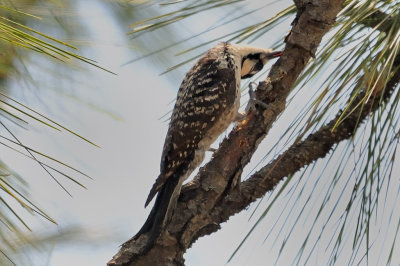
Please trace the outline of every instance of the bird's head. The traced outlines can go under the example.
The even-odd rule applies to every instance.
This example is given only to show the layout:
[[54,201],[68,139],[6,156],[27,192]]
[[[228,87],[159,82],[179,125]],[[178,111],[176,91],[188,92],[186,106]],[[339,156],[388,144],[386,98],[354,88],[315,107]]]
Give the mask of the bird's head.
[[273,58],[281,56],[282,52],[280,51],[275,51],[268,49],[270,50],[259,51],[261,52],[250,53],[246,55],[243,56],[241,64],[241,78],[243,79],[251,77],[255,74],[259,72],[268,61]]

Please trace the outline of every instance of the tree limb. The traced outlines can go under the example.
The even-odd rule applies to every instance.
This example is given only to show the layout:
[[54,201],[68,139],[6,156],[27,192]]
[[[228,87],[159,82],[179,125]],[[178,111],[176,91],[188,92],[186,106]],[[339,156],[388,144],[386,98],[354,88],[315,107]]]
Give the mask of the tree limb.
[[248,163],[259,144],[269,131],[277,117],[285,109],[286,99],[297,78],[304,69],[309,60],[314,54],[323,37],[333,25],[337,14],[342,8],[343,0],[296,0],[297,15],[292,24],[292,30],[285,39],[286,45],[283,55],[272,68],[269,77],[258,86],[256,93],[257,99],[267,104],[268,108],[259,107],[249,112],[246,120],[234,128],[228,138],[224,140],[210,162],[202,168],[191,186],[187,186],[182,193],[170,222],[152,249],[147,254],[141,254],[141,249],[146,242],[146,235],[136,240],[130,240],[123,244],[120,250],[107,265],[184,265],[183,254],[199,237],[215,231],[219,228],[219,224],[214,222],[212,218],[215,207],[234,191],[244,167]]
[[[147,265],[151,264],[174,265],[184,265],[183,254],[199,237],[217,231],[220,223],[228,220],[230,216],[242,210],[255,200],[274,188],[283,178],[320,158],[324,158],[334,145],[353,136],[359,125],[368,115],[376,110],[382,102],[387,102],[400,80],[400,55],[396,57],[392,69],[395,73],[387,84],[385,91],[377,91],[374,96],[362,105],[357,105],[365,99],[365,90],[360,91],[347,110],[352,110],[352,113],[345,113],[345,119],[332,131],[333,126],[336,125],[342,114],[338,114],[336,118],[303,141],[294,145],[272,162],[254,174],[247,180],[241,183],[238,181],[244,167],[249,161],[257,146],[266,135],[279,114],[284,110],[287,97],[293,84],[320,43],[322,37],[332,25],[335,17],[342,5],[342,1],[307,2],[296,1],[298,12],[291,32],[286,39],[286,46],[284,54],[271,70],[269,78],[260,84],[257,90],[257,98],[268,104],[268,108],[259,107],[248,114],[246,121],[236,127],[224,141],[209,163],[201,169],[195,179],[183,189],[177,208],[167,229],[153,248],[148,254],[140,254],[140,249],[145,239],[126,242],[116,256],[110,261],[108,265]],[[376,20],[364,24],[374,27],[380,24]],[[377,30],[388,31],[387,27],[378,26]]]
[[[360,91],[344,113],[345,119],[340,120],[343,115],[343,112],[338,113],[336,117],[327,124],[314,133],[309,135],[304,141],[293,145],[286,151],[273,161],[255,173],[248,179],[240,184],[240,189],[233,192],[214,207],[219,211],[212,214],[212,220],[220,223],[226,221],[231,216],[241,211],[251,203],[273,189],[277,184],[287,176],[295,173],[303,167],[308,165],[320,158],[324,158],[335,145],[344,140],[351,138],[356,133],[357,129],[368,116],[375,111],[384,103],[388,102],[395,88],[400,82],[400,55],[397,56],[392,67],[394,74],[387,84],[385,89],[369,99],[365,104],[358,104],[365,99],[366,90]],[[339,120],[342,122],[332,130]]]

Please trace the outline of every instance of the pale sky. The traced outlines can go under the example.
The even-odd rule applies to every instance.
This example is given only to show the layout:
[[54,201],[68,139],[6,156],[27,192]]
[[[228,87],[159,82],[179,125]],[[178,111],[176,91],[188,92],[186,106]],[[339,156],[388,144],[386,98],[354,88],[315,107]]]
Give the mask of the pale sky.
[[[35,257],[35,265],[63,266],[67,265],[86,266],[105,265],[117,251],[120,245],[136,233],[143,223],[150,208],[144,209],[144,203],[150,189],[158,174],[161,152],[168,124],[159,118],[168,112],[184,74],[193,63],[187,64],[179,70],[165,75],[159,75],[167,66],[157,63],[157,56],[123,66],[127,61],[140,55],[135,49],[135,40],[130,40],[125,34],[130,28],[121,28],[104,5],[95,0],[79,1],[77,8],[89,35],[77,41],[84,56],[94,59],[101,65],[119,74],[115,76],[93,67],[85,66],[83,71],[76,69],[72,71],[58,63],[52,63],[50,71],[42,71],[43,64],[49,64],[43,56],[33,55],[26,65],[37,85],[29,85],[25,82],[14,80],[10,85],[11,95],[101,146],[96,148],[70,134],[40,127],[35,123],[26,130],[17,129],[19,138],[36,149],[69,164],[91,176],[93,180],[64,169],[89,188],[85,190],[58,175],[59,180],[72,193],[72,199],[35,163],[3,147],[0,150],[2,160],[14,165],[22,176],[27,177],[33,200],[58,222],[58,226],[26,216],[36,232],[63,231],[73,225],[82,226],[89,234],[80,236],[78,241],[64,245],[55,243],[50,254]],[[291,264],[314,219],[309,217],[316,214],[331,181],[318,176],[325,165],[323,161],[319,161],[312,176],[301,180],[297,190],[276,202],[269,217],[260,224],[248,241],[229,265],[286,265]],[[187,265],[225,265],[229,257],[268,205],[265,199],[252,219],[248,221],[257,204],[253,204],[247,211],[233,217],[216,234],[199,239],[185,255]],[[313,94],[311,88],[293,101],[290,108],[280,118],[244,173],[243,178],[255,167],[288,126],[309,96]],[[374,245],[383,246],[371,254],[371,264],[385,261],[389,244],[385,242],[386,236],[394,233],[393,229],[378,231],[373,227]],[[324,250],[329,246],[331,233],[321,237],[320,244],[306,263],[317,265],[325,264],[331,253]],[[207,29],[203,17],[194,17],[184,23],[183,33],[189,36]],[[383,207],[378,216],[389,217],[397,195],[396,184],[388,194],[387,211]],[[341,188],[347,187],[343,179],[332,194],[343,201],[337,208],[346,206],[349,193],[341,195]],[[258,21],[263,15],[271,16],[290,1],[283,1],[266,9],[268,14],[254,14],[254,21]],[[315,189],[302,218],[290,232],[296,219],[315,184]],[[226,28],[194,40],[188,46],[211,39],[230,28]],[[342,253],[344,264],[351,253],[351,235]],[[323,230],[334,233],[340,213]],[[279,251],[282,242],[290,234],[291,239],[277,262]],[[171,66],[184,60],[172,54],[180,51],[177,47],[171,55]],[[321,215],[328,217],[335,203],[335,199],[326,206],[327,210]],[[271,45],[275,39],[254,42],[254,46]],[[400,253],[395,251],[393,265],[400,264]],[[280,30],[286,33],[289,29],[289,22],[280,24]],[[323,218],[314,228],[323,228]],[[252,1],[252,5],[260,4],[264,1]],[[271,228],[275,229],[263,243]],[[398,208],[392,217],[399,217]],[[222,137],[213,146],[218,147]],[[334,160],[340,160],[340,153]],[[336,169],[326,169],[330,173]],[[353,223],[357,217],[351,217]],[[282,235],[276,236],[280,230]]]

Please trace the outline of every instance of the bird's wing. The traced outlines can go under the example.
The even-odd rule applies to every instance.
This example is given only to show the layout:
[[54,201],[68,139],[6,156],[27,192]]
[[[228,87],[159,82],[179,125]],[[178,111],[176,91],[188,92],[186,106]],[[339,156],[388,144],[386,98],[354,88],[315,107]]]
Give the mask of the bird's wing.
[[210,131],[213,126],[223,114],[228,109],[234,104],[236,93],[236,89],[235,70],[233,65],[226,64],[221,68],[221,62],[214,58],[205,56],[187,74],[179,89],[176,103],[172,115],[170,124],[164,145],[161,162],[161,172],[151,190],[145,205],[147,205],[164,184],[168,178],[174,177],[179,178],[187,171],[190,164],[193,160],[199,143]]

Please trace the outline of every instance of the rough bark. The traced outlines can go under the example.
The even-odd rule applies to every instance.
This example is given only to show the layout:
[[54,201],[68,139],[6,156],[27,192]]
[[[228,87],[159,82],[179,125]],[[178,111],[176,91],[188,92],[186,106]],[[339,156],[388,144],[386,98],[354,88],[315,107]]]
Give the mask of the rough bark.
[[[287,176],[296,172],[302,168],[321,158],[325,157],[335,145],[344,140],[351,138],[356,133],[357,129],[368,116],[379,108],[384,103],[388,102],[393,91],[400,82],[400,56],[398,53],[391,70],[396,72],[386,85],[385,90],[380,91],[373,97],[363,104],[358,104],[365,99],[366,94],[366,90],[361,90],[354,99],[345,113],[339,112],[335,118],[315,132],[309,135],[305,140],[293,145],[286,151],[273,161],[255,173],[247,180],[241,183],[239,189],[232,192],[214,207],[215,211],[212,215],[212,221],[220,223],[226,221],[231,216],[241,211],[251,203],[273,189],[277,184]],[[333,129],[341,117],[347,117],[343,120]]]
[[[201,168],[196,178],[184,188],[178,201],[177,207],[169,223],[157,242],[148,253],[141,254],[141,249],[146,241],[146,234],[135,241],[131,239],[122,245],[121,249],[107,265],[184,265],[183,253],[200,237],[218,231],[220,222],[227,220],[231,214],[223,214],[229,210],[220,209],[227,203],[240,206],[241,202],[235,202],[239,197],[233,195],[242,195],[243,191],[238,189],[249,183],[240,184],[239,180],[244,167],[250,160],[253,154],[281,112],[285,109],[286,99],[297,78],[304,69],[309,60],[314,54],[323,37],[334,24],[336,16],[343,6],[343,0],[325,0],[301,1],[295,1],[298,10],[291,31],[285,39],[286,45],[283,55],[272,68],[269,76],[265,81],[260,83],[256,92],[257,99],[267,104],[268,108],[257,106],[248,113],[246,120],[236,126],[214,154],[212,159],[205,167]],[[235,211],[238,212],[258,197],[250,196],[251,200]],[[280,181],[276,179],[270,187],[274,186]]]

